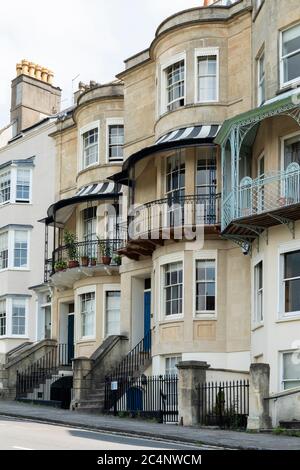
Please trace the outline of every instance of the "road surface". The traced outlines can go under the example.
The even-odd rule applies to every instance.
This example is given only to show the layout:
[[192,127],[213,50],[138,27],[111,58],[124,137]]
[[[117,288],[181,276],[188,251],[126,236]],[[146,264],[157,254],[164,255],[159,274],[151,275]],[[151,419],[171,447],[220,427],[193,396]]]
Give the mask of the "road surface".
[[151,439],[136,437],[124,436],[120,434],[110,433],[98,432],[67,426],[58,426],[50,424],[29,421],[17,418],[11,418],[0,416],[0,450],[202,450],[207,448],[184,444],[167,442]]

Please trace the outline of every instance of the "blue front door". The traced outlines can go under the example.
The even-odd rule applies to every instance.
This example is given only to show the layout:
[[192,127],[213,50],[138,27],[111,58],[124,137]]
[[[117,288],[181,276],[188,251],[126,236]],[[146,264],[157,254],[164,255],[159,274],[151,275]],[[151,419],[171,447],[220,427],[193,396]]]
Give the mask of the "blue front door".
[[144,339],[145,337],[144,347],[146,351],[150,349],[150,343],[151,317],[151,291],[145,291],[144,294]]

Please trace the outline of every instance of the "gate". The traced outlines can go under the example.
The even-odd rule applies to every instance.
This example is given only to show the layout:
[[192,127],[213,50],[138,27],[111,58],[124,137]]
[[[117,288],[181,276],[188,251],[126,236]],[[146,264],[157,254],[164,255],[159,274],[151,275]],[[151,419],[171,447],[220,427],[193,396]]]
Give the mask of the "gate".
[[211,382],[198,385],[199,421],[200,424],[206,426],[218,426],[224,429],[245,429],[247,425],[247,417],[249,414],[249,381],[245,381],[222,382],[223,383]]
[[137,416],[147,419],[152,418],[156,419],[159,423],[178,422],[178,380],[177,376],[147,376],[143,375],[137,378],[127,377],[112,378],[110,377],[106,379],[105,388],[105,404],[104,409],[106,413],[110,413],[115,415],[122,414],[127,414],[134,417]]

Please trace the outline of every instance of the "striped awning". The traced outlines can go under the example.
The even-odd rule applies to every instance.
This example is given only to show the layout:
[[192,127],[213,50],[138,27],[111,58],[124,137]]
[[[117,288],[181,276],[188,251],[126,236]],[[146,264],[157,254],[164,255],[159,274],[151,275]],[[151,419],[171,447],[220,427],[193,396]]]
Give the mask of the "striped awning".
[[118,198],[122,195],[122,185],[114,182],[100,182],[81,187],[73,197],[59,200],[48,208],[46,221],[47,225],[63,226],[71,216],[77,204],[87,201],[100,200],[108,200]]
[[121,189],[121,185],[118,184],[113,182],[100,182],[102,183],[97,183],[91,184],[87,186],[82,187],[76,194],[75,197],[80,197],[98,195],[105,195],[109,196],[111,194],[116,194],[120,193]]
[[178,129],[170,132],[159,138],[155,143],[158,144],[183,140],[196,139],[215,138],[220,128],[220,125],[199,125],[195,126],[192,126]]

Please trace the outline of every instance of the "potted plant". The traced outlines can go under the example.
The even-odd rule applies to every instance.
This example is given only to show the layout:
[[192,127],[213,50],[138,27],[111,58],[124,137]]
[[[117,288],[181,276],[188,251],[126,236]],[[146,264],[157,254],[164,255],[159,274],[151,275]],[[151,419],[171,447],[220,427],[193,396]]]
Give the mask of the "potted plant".
[[122,260],[120,255],[116,254],[113,257],[113,263],[119,266],[121,265]]
[[85,267],[87,267],[89,263],[89,257],[87,253],[86,254],[86,250],[85,248],[83,255],[81,257],[81,265]]
[[77,249],[77,241],[76,234],[73,233],[67,230],[64,233],[64,243],[65,243],[68,254],[69,259],[68,266],[70,268],[78,267],[79,266]]
[[96,266],[97,262],[97,258],[95,257],[91,257],[90,260],[90,265],[92,266]]
[[57,272],[64,270],[67,268],[67,263],[65,261],[61,260],[59,261],[57,261],[54,266],[54,271]]
[[111,259],[112,253],[110,242],[106,240],[103,240],[98,237],[98,243],[101,260],[104,265],[108,265],[111,263]]

